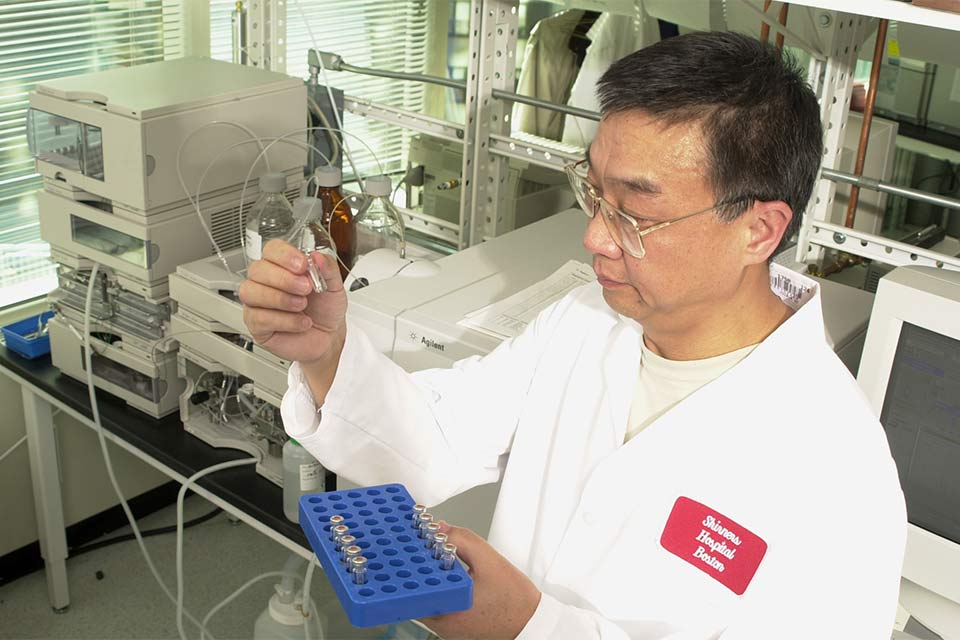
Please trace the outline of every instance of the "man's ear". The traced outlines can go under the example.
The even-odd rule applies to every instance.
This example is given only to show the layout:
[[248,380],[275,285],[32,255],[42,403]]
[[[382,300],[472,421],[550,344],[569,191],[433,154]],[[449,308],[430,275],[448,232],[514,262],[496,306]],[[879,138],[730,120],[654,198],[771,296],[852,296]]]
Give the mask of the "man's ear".
[[793,210],[783,201],[756,201],[744,214],[747,236],[747,240],[744,250],[744,256],[747,263],[752,264],[766,263],[778,246],[787,230],[793,217]]

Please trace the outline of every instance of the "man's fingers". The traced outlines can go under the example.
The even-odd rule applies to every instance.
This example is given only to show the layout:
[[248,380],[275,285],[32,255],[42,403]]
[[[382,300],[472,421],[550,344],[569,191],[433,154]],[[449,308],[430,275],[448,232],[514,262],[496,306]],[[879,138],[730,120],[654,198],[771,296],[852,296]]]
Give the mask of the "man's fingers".
[[[286,268],[265,260],[252,262],[247,273],[248,279],[263,285],[293,294],[300,295],[307,295],[314,289],[305,273],[305,265],[303,271],[304,275],[299,275]],[[301,258],[305,257],[301,253]]]
[[260,284],[250,280],[246,280],[241,285],[238,292],[239,298],[243,304],[251,307],[272,309],[296,313],[304,310],[307,305],[307,299],[303,296],[290,294],[278,289]]
[[303,252],[284,241],[275,238],[266,243],[263,248],[262,253],[263,260],[271,262],[297,274],[303,274],[306,270],[306,259]]
[[291,333],[301,333],[312,328],[312,322],[309,317],[301,313],[295,313],[244,306],[243,310],[244,322],[249,329],[253,337],[262,343],[261,338],[266,339],[271,335],[278,332]]

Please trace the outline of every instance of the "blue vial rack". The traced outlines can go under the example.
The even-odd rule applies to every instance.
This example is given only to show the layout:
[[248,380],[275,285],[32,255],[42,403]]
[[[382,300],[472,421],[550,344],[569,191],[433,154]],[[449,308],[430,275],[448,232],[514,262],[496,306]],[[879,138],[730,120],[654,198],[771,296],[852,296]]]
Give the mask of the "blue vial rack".
[[[458,561],[450,571],[443,569],[412,524],[412,508],[415,503],[402,484],[387,484],[348,490],[304,495],[299,500],[300,523],[351,623],[358,627],[367,627],[467,610],[473,605],[473,581]],[[331,538],[329,518],[340,514],[367,560],[366,584],[356,585]]]
[[32,359],[50,353],[50,339],[48,334],[39,331],[54,314],[51,310],[0,328],[6,344],[7,348],[28,359]]

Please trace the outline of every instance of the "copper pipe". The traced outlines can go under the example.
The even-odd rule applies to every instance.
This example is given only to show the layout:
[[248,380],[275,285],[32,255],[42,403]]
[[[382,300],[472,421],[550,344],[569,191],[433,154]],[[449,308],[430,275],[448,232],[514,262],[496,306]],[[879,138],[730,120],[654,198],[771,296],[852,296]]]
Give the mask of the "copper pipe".
[[[862,175],[868,143],[878,85],[878,79],[881,67],[886,38],[888,23],[888,19],[880,19],[878,27],[869,84],[863,116],[863,120],[854,170],[853,174],[858,177]],[[845,226],[853,229],[860,190],[859,185],[852,185],[849,197]]]
[[[769,40],[770,25],[765,22],[761,22],[760,35],[760,41],[766,44]],[[772,3],[772,0],[764,0],[763,11],[765,14],[768,11]]]
[[[784,3],[781,7],[778,17],[778,21],[780,25],[785,26],[787,22],[787,17],[789,9],[789,3]],[[777,51],[781,53],[784,42],[784,33],[778,31],[775,38],[775,46]]]

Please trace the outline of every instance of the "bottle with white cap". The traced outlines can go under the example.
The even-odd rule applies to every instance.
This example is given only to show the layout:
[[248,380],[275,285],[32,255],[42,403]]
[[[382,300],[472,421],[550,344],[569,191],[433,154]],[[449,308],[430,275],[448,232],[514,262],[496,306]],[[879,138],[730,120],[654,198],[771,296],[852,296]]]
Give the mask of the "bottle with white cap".
[[294,439],[290,437],[284,445],[282,451],[283,485],[283,511],[287,518],[293,522],[299,522],[299,500],[301,496],[311,493],[324,492],[324,468],[313,456]]
[[259,181],[260,195],[248,214],[245,233],[245,254],[248,261],[259,260],[262,255],[262,247],[268,240],[278,237],[283,238],[294,228],[295,220],[291,206],[284,194],[286,187],[286,176],[282,173],[275,172],[264,174]]
[[365,200],[355,218],[357,233],[357,256],[362,255],[379,248],[389,248],[395,250],[401,258],[405,258],[405,231],[401,214],[390,201],[392,183],[388,176],[381,175],[368,177],[362,182]]

